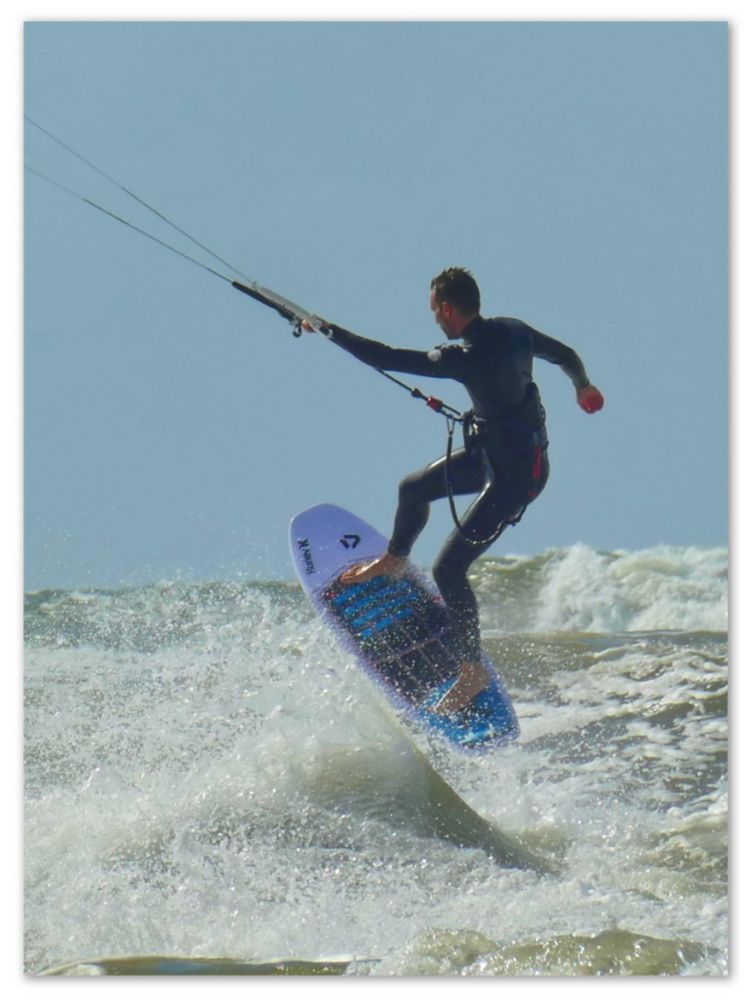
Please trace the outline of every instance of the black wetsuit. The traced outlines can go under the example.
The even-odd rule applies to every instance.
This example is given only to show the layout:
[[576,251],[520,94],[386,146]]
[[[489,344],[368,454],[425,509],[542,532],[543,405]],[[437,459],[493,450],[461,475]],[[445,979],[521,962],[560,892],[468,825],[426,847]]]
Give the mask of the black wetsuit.
[[[496,539],[505,526],[514,522],[545,486],[549,472],[544,410],[532,374],[533,357],[539,357],[561,367],[578,388],[590,384],[582,362],[574,350],[517,319],[477,317],[463,330],[462,343],[446,343],[429,352],[391,347],[359,336],[333,324],[329,327],[332,341],[372,367],[422,376],[453,379],[464,384],[471,398],[474,430],[468,447],[453,454],[449,468],[451,492],[456,495],[479,494],[462,519],[461,530],[454,530],[441,550],[433,569],[434,577],[449,610],[461,644],[461,656],[474,662],[480,659],[480,634],[477,602],[466,576],[469,567]],[[407,556],[428,519],[430,502],[447,496],[445,456],[402,480],[389,553]]]

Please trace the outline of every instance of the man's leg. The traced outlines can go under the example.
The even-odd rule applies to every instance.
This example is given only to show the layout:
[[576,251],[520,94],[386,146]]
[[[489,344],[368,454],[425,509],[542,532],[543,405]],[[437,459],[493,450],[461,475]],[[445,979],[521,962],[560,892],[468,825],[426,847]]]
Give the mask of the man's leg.
[[471,506],[462,520],[461,530],[454,530],[441,551],[433,568],[434,577],[450,613],[455,632],[458,638],[461,667],[458,679],[435,709],[441,713],[455,712],[469,704],[477,694],[489,685],[490,677],[481,662],[480,626],[477,600],[468,580],[468,570],[475,560],[485,553],[499,536],[495,534],[500,527],[517,515],[523,505],[515,491],[511,492],[504,488],[502,483],[495,480],[486,486],[482,493]]
[[[408,556],[414,543],[428,521],[431,502],[447,495],[445,476],[445,458],[441,458],[420,471],[404,478],[399,486],[399,499],[392,536],[386,553],[376,559],[353,566],[342,574],[341,579],[344,584],[367,581],[378,575],[400,575],[405,568]],[[450,459],[451,489],[457,495],[479,492],[487,475],[480,456],[470,455],[462,449]]]

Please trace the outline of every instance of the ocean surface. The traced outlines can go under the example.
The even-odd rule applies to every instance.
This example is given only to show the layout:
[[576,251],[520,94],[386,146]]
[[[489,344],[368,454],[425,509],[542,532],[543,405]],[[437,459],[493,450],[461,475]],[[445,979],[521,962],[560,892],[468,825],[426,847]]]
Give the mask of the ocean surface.
[[[43,591],[25,595],[25,970],[32,974],[63,967],[76,974],[165,971],[152,956],[221,960],[216,966],[196,961],[181,971],[329,973],[352,976],[526,976],[613,975],[724,976],[728,974],[727,550],[683,547],[607,553],[577,546],[532,557],[484,558],[474,567],[486,648],[506,680],[519,716],[521,736],[515,743],[477,758],[446,749],[406,730],[291,583],[166,583],[117,590]],[[503,852],[503,835],[544,862],[538,867],[516,867]]]

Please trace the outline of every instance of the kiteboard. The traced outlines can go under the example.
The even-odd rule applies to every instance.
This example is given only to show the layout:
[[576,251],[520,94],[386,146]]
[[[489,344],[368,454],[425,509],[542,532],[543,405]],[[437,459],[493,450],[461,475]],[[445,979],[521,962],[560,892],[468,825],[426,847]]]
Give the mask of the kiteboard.
[[339,577],[350,566],[379,556],[387,549],[388,540],[364,520],[334,504],[319,504],[296,515],[290,523],[290,545],[294,565],[304,591],[323,620],[330,625],[344,647],[351,652],[361,668],[376,683],[399,714],[424,731],[437,734],[457,748],[474,753],[483,752],[517,738],[519,731],[517,718],[504,682],[486,653],[481,661],[492,679],[490,686],[479,694],[466,709],[443,715],[433,709],[457,679],[459,667],[456,638],[443,600],[434,585],[410,562],[403,576],[378,576],[364,583],[343,584]]

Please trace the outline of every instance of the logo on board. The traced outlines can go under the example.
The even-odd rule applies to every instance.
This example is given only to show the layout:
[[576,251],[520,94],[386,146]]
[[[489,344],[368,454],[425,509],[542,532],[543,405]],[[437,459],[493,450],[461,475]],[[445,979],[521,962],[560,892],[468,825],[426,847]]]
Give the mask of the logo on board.
[[315,566],[311,550],[310,544],[308,539],[298,539],[297,544],[300,551],[302,559],[304,563],[306,572],[309,575],[315,573]]

